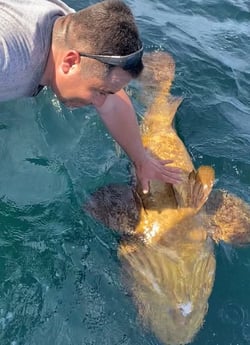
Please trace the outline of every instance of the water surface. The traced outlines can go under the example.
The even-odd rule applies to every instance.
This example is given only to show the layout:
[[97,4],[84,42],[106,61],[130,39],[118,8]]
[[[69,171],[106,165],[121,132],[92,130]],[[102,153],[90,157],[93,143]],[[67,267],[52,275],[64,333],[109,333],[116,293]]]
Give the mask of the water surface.
[[[127,160],[125,156],[117,157],[113,142],[93,109],[89,108],[72,111],[64,108],[50,91],[45,90],[37,98],[1,103],[0,108],[0,285],[0,345],[123,345],[160,345],[159,341],[137,323],[136,312],[130,297],[125,292],[120,277],[120,268],[116,253],[118,239],[116,235],[87,217],[81,210],[82,202],[90,192],[110,182],[124,181],[128,179]],[[184,101],[176,116],[176,126],[196,165],[207,164],[212,165],[216,172],[216,187],[224,188],[250,202],[250,62],[250,33],[249,29],[250,9],[248,0],[209,0],[179,0],[128,0],[137,20],[146,51],[162,50],[170,52],[176,61],[176,79],[172,90],[174,94],[184,96]],[[250,343],[250,248],[233,248],[221,243],[216,249],[217,269],[215,283],[204,325],[193,342],[194,345],[245,345]],[[77,9],[96,2],[84,0],[79,1],[67,0],[68,4]],[[132,97],[139,120],[144,108]]]

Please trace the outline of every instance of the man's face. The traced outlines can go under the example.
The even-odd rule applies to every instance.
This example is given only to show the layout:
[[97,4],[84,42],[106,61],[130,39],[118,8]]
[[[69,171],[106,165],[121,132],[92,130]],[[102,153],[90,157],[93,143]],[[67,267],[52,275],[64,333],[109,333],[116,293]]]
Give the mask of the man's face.
[[88,105],[92,105],[96,107],[99,107],[103,105],[109,94],[114,94],[126,86],[130,82],[131,78],[130,74],[118,67],[111,70],[108,76],[104,79],[94,76],[90,76],[90,72],[86,77],[81,71],[80,64],[71,67],[65,74],[60,71],[56,73],[54,83],[51,85],[53,90],[56,94],[60,101],[68,107],[82,107]]

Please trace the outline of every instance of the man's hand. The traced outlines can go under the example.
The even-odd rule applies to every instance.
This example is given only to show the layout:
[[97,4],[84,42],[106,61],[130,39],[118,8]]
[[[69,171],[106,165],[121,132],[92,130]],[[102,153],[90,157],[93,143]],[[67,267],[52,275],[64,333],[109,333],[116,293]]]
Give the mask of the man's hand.
[[149,180],[159,180],[166,183],[175,184],[182,182],[182,173],[183,173],[181,169],[170,166],[165,165],[172,163],[172,160],[163,160],[152,157],[150,154],[146,153],[144,159],[138,163],[134,162],[137,177],[141,184],[144,195],[149,192]]

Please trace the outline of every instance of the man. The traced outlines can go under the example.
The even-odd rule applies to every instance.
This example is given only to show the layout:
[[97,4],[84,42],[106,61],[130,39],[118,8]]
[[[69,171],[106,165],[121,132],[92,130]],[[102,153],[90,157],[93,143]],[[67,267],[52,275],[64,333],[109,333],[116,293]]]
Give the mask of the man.
[[138,125],[133,107],[127,95],[123,89],[132,79],[138,77],[143,68],[142,59],[143,48],[133,16],[129,8],[121,0],[106,0],[75,13],[75,11],[59,0],[5,0],[0,2],[0,101],[21,97],[34,96],[45,86],[51,87],[60,101],[69,107],[81,107],[87,105],[91,105],[95,107],[113,137],[120,145],[128,155],[135,165],[137,176],[141,183],[144,191],[148,192],[148,183],[150,179],[157,179],[171,183],[176,183],[180,181],[180,170],[165,165],[171,161],[164,161],[153,158],[147,153],[142,144]]

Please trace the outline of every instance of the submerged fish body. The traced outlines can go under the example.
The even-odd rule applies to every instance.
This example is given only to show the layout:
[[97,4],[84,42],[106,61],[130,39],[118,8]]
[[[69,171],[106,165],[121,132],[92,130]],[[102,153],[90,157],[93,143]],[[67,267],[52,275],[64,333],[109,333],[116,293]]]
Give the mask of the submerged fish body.
[[150,194],[144,195],[138,187],[136,191],[133,186],[119,185],[107,186],[97,191],[85,206],[85,210],[107,226],[126,235],[121,241],[118,251],[124,275],[124,282],[130,290],[142,324],[153,333],[163,344],[177,345],[190,343],[203,323],[213,285],[216,265],[214,254],[214,243],[221,239],[237,244],[250,242],[250,207],[239,198],[222,191],[211,192],[214,181],[214,172],[212,168],[203,166],[196,171],[188,152],[172,125],[174,115],[182,99],[172,97],[169,92],[174,75],[174,61],[168,54],[159,52],[151,55],[145,61],[146,69],[142,82],[152,90],[150,104],[142,124],[142,139],[145,146],[152,154],[164,159],[172,159],[175,165],[183,170],[183,181],[176,186],[155,181],[150,182]]

